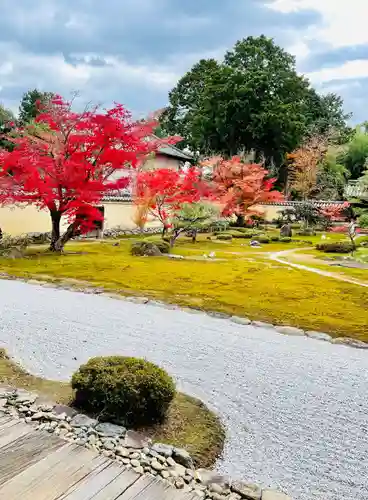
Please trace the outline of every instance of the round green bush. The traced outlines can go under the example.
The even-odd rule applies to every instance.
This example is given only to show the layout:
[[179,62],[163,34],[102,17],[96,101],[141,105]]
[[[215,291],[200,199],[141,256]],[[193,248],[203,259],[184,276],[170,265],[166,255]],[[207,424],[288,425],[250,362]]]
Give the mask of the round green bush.
[[156,243],[157,242],[147,241],[142,240],[144,241],[138,241],[133,243],[131,247],[131,254],[134,256],[157,256],[161,255],[161,252]]
[[164,240],[158,240],[154,242],[154,243],[161,253],[165,253],[166,254],[170,252],[170,244],[168,241]]
[[271,235],[270,239],[272,242],[276,242],[280,241],[280,237],[276,235],[272,236]]
[[292,238],[290,237],[280,237],[279,241],[283,243],[290,243],[292,240]]
[[216,237],[217,240],[221,240],[225,241],[228,240],[232,240],[233,236],[230,234],[224,233],[220,233],[222,234],[218,234]]
[[254,240],[260,242],[258,243],[266,244],[270,243],[270,238],[266,235],[255,235],[253,238]]
[[338,241],[334,242],[329,242],[318,244],[316,246],[317,250],[322,251],[326,253],[348,253],[352,252],[355,248],[355,245],[347,241]]
[[161,368],[143,359],[119,356],[109,356],[92,358],[78,369],[72,377],[72,387],[75,391],[75,406],[90,412],[97,413],[101,419],[134,427],[162,422],[165,417],[170,404],[175,395],[175,385],[173,379]]

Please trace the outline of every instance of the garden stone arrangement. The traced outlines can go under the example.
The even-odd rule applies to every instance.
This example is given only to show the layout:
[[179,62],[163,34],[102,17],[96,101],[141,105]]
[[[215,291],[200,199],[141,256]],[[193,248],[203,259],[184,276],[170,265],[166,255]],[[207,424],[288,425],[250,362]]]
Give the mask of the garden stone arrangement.
[[5,387],[0,387],[0,414],[6,414],[36,427],[39,431],[52,433],[68,441],[95,451],[114,460],[127,469],[132,469],[139,474],[159,475],[164,479],[180,490],[196,493],[199,499],[226,500],[291,500],[289,496],[275,490],[263,489],[256,485],[240,481],[233,481],[229,478],[211,470],[195,469],[190,455],[183,449],[179,449],[167,444],[157,443],[152,444],[151,440],[142,434],[119,425],[99,421],[86,415],[77,412],[74,408],[49,402],[35,394],[22,390]]

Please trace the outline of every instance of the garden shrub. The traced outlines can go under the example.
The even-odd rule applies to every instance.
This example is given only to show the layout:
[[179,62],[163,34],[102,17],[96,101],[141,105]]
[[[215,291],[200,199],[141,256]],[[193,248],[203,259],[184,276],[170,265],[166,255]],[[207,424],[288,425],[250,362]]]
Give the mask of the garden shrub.
[[290,243],[292,240],[292,238],[290,237],[280,237],[279,241],[283,243]]
[[175,395],[175,385],[173,379],[161,368],[143,359],[119,356],[109,356],[92,358],[72,375],[72,387],[75,391],[75,405],[84,410],[98,414],[101,419],[135,427],[162,422]]
[[316,245],[317,250],[322,251],[326,253],[351,253],[355,248],[355,247],[351,242],[345,241],[338,241],[334,242],[330,242],[322,243]]
[[276,242],[280,241],[280,237],[278,235],[274,235],[270,237],[270,239],[272,242]]
[[307,229],[307,228],[297,232],[298,237],[299,236],[312,236],[316,235],[316,231],[313,229]]
[[364,229],[368,228],[368,213],[360,215],[359,220],[358,218],[358,223],[359,227],[364,228]]
[[270,238],[268,236],[264,235],[258,235],[260,236],[255,236],[253,239],[257,241],[262,244],[266,244],[270,243]]
[[4,235],[0,240],[0,255],[4,257],[11,257],[13,258],[18,257],[22,257],[27,247],[31,243],[27,235],[12,236],[8,235]]
[[158,240],[154,242],[155,246],[161,251],[159,252],[166,254],[170,252],[170,245],[169,241],[163,240]]
[[224,241],[228,240],[232,240],[233,237],[232,234],[226,233],[221,233],[216,236],[217,241],[218,240],[222,240]]
[[144,241],[138,241],[133,243],[131,249],[131,254],[134,256],[157,256],[161,255],[161,252],[157,244],[158,242],[146,241],[142,240]]

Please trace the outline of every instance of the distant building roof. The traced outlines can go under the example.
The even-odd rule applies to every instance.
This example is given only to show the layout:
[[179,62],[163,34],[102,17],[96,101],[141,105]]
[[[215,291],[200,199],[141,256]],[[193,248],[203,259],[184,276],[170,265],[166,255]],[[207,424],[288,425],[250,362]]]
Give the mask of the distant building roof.
[[193,158],[194,159],[192,155],[188,153],[186,153],[173,145],[168,145],[161,148],[159,148],[158,153],[161,154],[179,159],[180,160],[189,161],[193,161]]

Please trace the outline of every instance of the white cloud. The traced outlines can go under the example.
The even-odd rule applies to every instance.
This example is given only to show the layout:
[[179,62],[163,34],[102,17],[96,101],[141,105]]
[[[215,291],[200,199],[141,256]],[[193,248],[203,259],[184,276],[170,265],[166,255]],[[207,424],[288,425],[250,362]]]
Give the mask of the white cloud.
[[266,5],[270,8],[281,13],[290,13],[304,11],[314,11],[320,14],[321,18],[321,22],[316,25],[309,27],[306,33],[306,37],[310,40],[316,40],[327,44],[332,48],[338,48],[359,45],[368,43],[368,32],[367,28],[368,8],[368,0],[272,0]]
[[327,82],[331,82],[335,80],[354,80],[368,77],[368,59],[366,60],[359,60],[349,61],[341,65],[334,67],[326,68],[318,71],[312,72],[306,75],[313,83],[317,84],[321,84]]

